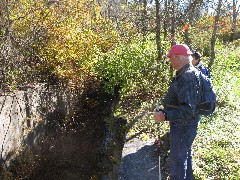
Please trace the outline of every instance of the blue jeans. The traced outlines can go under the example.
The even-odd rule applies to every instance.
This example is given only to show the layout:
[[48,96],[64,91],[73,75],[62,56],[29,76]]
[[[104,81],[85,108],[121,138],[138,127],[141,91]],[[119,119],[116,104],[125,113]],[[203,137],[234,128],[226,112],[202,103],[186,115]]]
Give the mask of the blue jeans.
[[170,179],[173,180],[192,180],[194,179],[193,174],[192,164],[191,147],[194,140],[197,134],[198,123],[199,123],[200,118],[197,118],[197,119],[189,121],[190,122],[178,123],[170,122],[170,172],[171,170]]

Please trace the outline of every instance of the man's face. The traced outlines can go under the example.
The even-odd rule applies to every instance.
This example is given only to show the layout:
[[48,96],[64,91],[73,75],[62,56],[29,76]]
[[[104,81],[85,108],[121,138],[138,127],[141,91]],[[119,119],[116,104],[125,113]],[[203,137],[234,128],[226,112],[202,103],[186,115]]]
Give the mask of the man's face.
[[192,62],[192,63],[194,66],[197,65],[198,61],[197,58],[196,60],[194,56]]
[[170,58],[170,61],[171,65],[173,68],[178,70],[179,64],[180,66],[179,61],[179,56],[172,54]]

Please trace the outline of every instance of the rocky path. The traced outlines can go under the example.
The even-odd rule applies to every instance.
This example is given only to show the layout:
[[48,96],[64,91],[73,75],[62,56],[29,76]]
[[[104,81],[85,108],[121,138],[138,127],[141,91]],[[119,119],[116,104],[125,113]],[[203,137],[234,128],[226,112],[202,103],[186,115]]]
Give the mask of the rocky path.
[[[159,174],[159,158],[156,149],[155,139],[151,139],[147,141],[143,141],[136,138],[135,138],[125,143],[122,154],[122,158],[120,166],[119,179],[120,180],[158,180],[160,179]],[[161,180],[165,180],[166,178],[161,176]]]

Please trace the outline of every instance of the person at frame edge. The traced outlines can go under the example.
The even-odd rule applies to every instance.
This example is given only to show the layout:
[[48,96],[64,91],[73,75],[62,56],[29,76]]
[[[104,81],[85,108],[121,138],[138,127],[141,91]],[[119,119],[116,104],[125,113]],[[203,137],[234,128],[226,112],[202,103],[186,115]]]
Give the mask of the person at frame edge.
[[197,105],[200,101],[201,98],[200,93],[201,81],[199,80],[200,76],[200,71],[192,65],[192,53],[188,46],[181,44],[175,44],[170,50],[167,56],[170,60],[170,63],[173,68],[177,70],[176,75],[171,83],[167,93],[163,99],[160,103],[163,107],[163,110],[155,110],[154,115],[154,119],[156,123],[159,123],[167,120],[170,124],[170,180],[193,180],[192,158],[191,153],[192,144],[197,134],[198,125],[200,120],[200,115],[195,114]]
[[192,59],[192,64],[201,71],[204,75],[209,76],[209,74],[202,61],[201,62],[201,57],[200,53],[196,52],[192,54],[193,60]]

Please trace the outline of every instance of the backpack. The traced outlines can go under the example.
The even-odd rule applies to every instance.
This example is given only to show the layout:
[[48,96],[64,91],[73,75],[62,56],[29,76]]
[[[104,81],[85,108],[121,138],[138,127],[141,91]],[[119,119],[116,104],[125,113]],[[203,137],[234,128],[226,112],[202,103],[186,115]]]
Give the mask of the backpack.
[[205,75],[201,72],[200,73],[200,80],[202,83],[200,91],[201,97],[200,102],[197,106],[196,108],[197,110],[197,114],[206,115],[211,115],[214,113],[216,106],[216,93],[214,89],[213,84],[210,77]]

